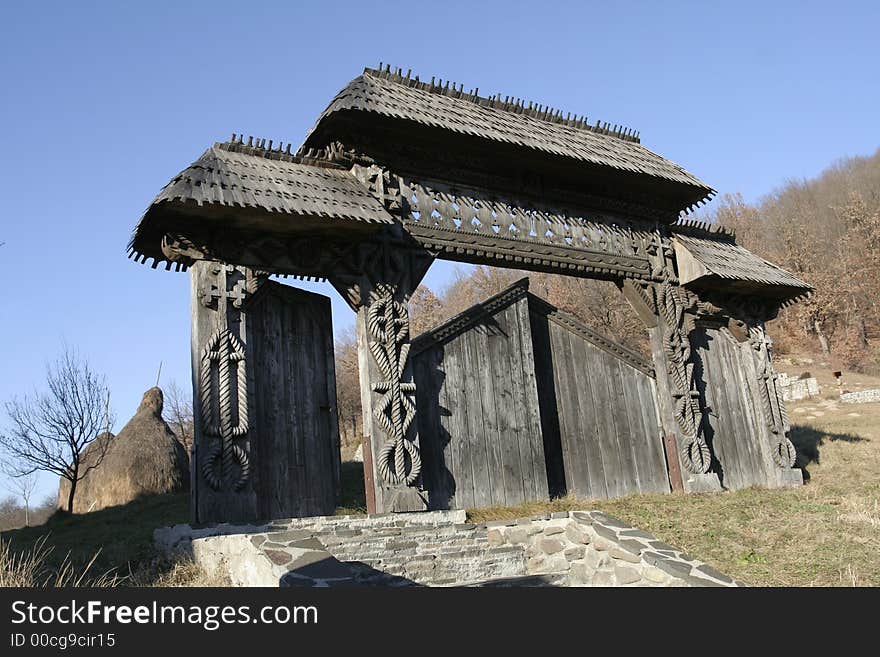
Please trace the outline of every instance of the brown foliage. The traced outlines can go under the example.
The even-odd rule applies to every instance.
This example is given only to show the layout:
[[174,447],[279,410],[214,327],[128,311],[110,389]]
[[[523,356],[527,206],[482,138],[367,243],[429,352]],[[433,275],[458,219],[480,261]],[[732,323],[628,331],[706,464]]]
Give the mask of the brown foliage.
[[788,182],[755,205],[746,204],[739,195],[726,195],[709,219],[736,229],[738,243],[793,272],[815,287],[815,295],[782,312],[772,331],[785,337],[783,342],[796,349],[819,350],[848,367],[864,367],[877,358],[870,348],[870,340],[880,328],[880,309],[877,304],[880,288],[880,149],[874,156],[841,160],[813,180]]
[[355,331],[352,329],[335,340],[335,358],[337,397],[337,411],[341,442],[345,445],[351,445],[360,442],[362,434],[362,423],[357,344]]

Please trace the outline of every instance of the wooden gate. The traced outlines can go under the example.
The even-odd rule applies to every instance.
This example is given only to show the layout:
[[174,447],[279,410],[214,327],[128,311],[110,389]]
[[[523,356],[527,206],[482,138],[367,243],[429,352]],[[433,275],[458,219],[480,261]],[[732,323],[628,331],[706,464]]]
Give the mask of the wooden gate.
[[552,493],[557,496],[568,492],[587,498],[611,498],[635,493],[668,492],[670,488],[657,410],[652,366],[640,355],[600,335],[573,317],[530,294],[531,331],[533,338],[548,476]]
[[254,344],[254,377],[258,437],[254,449],[258,466],[256,477],[261,490],[259,501],[261,518],[302,517],[333,513],[340,486],[340,458],[336,408],[336,389],[331,308],[329,298],[270,281],[254,301],[251,310],[255,330],[262,338]]
[[340,460],[336,408],[335,374],[330,299],[269,280],[248,269],[200,262],[192,269],[194,407],[196,427],[191,479],[195,522],[312,516],[333,513],[340,488]]
[[515,505],[526,501],[545,500],[549,498],[528,312],[527,283],[527,279],[419,337],[413,342],[412,357],[422,449],[422,475],[431,508],[471,508],[495,505]]

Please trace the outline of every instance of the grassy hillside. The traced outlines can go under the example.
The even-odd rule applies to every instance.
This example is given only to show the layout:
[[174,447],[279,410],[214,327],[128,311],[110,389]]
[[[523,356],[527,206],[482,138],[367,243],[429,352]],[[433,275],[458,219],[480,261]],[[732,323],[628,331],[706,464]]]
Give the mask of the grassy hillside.
[[0,536],[17,553],[32,552],[40,539],[45,536],[45,546],[53,548],[44,561],[49,569],[58,569],[67,557],[75,570],[81,571],[98,552],[88,574],[91,579],[107,573],[124,577],[136,572],[138,578],[161,576],[152,545],[153,530],[157,527],[189,522],[189,494],[170,494],[143,498],[124,505],[80,515],[57,512],[43,525],[4,532]]
[[[752,489],[701,495],[655,495],[588,501],[566,498],[549,505],[531,505],[510,509],[481,509],[469,513],[474,520],[516,517],[549,509],[598,508],[616,516],[708,562],[729,575],[755,586],[880,586],[880,448],[880,404],[841,404],[836,399],[838,391],[829,371],[819,363],[796,361],[780,362],[780,368],[796,375],[808,366],[823,386],[821,397],[788,404],[793,426],[792,439],[798,450],[798,466],[803,467],[806,485],[796,489],[774,490]],[[880,388],[880,379],[845,372],[845,389]]]

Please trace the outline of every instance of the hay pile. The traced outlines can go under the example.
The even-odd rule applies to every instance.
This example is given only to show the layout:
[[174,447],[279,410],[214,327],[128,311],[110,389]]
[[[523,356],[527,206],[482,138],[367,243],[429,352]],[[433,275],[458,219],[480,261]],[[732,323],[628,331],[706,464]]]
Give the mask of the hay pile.
[[[100,459],[100,464],[77,483],[73,512],[82,513],[127,503],[141,496],[187,490],[189,482],[189,460],[186,451],[162,418],[163,394],[160,388],[154,387],[146,391],[136,413],[115,437],[108,433],[102,434],[85,449],[81,468]],[[59,485],[58,507],[66,510],[70,483],[62,478]]]

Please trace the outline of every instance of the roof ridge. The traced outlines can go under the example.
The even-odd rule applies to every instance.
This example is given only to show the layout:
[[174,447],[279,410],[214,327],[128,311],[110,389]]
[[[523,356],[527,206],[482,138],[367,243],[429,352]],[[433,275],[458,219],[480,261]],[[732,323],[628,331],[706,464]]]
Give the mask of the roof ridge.
[[718,238],[726,238],[727,240],[734,241],[736,236],[734,229],[717,223],[711,223],[707,221],[685,218],[682,217],[670,226],[673,233],[691,237]]
[[328,149],[321,149],[309,148],[304,152],[296,151],[292,152],[293,144],[288,142],[285,149],[284,143],[280,141],[275,145],[274,140],[268,140],[258,137],[249,136],[246,144],[243,134],[232,133],[230,141],[224,142],[215,142],[214,147],[230,152],[257,156],[272,160],[279,160],[299,164],[319,166],[323,168],[346,168],[327,159],[328,155]]
[[640,132],[621,125],[596,120],[595,125],[589,123],[586,115],[563,114],[561,110],[529,101],[527,106],[525,100],[507,95],[502,101],[500,92],[490,97],[480,96],[478,87],[464,93],[464,84],[442,80],[432,76],[431,82],[421,82],[418,75],[412,78],[412,69],[408,69],[405,77],[400,67],[394,69],[380,62],[378,69],[365,67],[364,75],[386,80],[412,88],[466,101],[478,105],[530,117],[535,119],[601,135],[608,136],[628,142],[640,144]]

